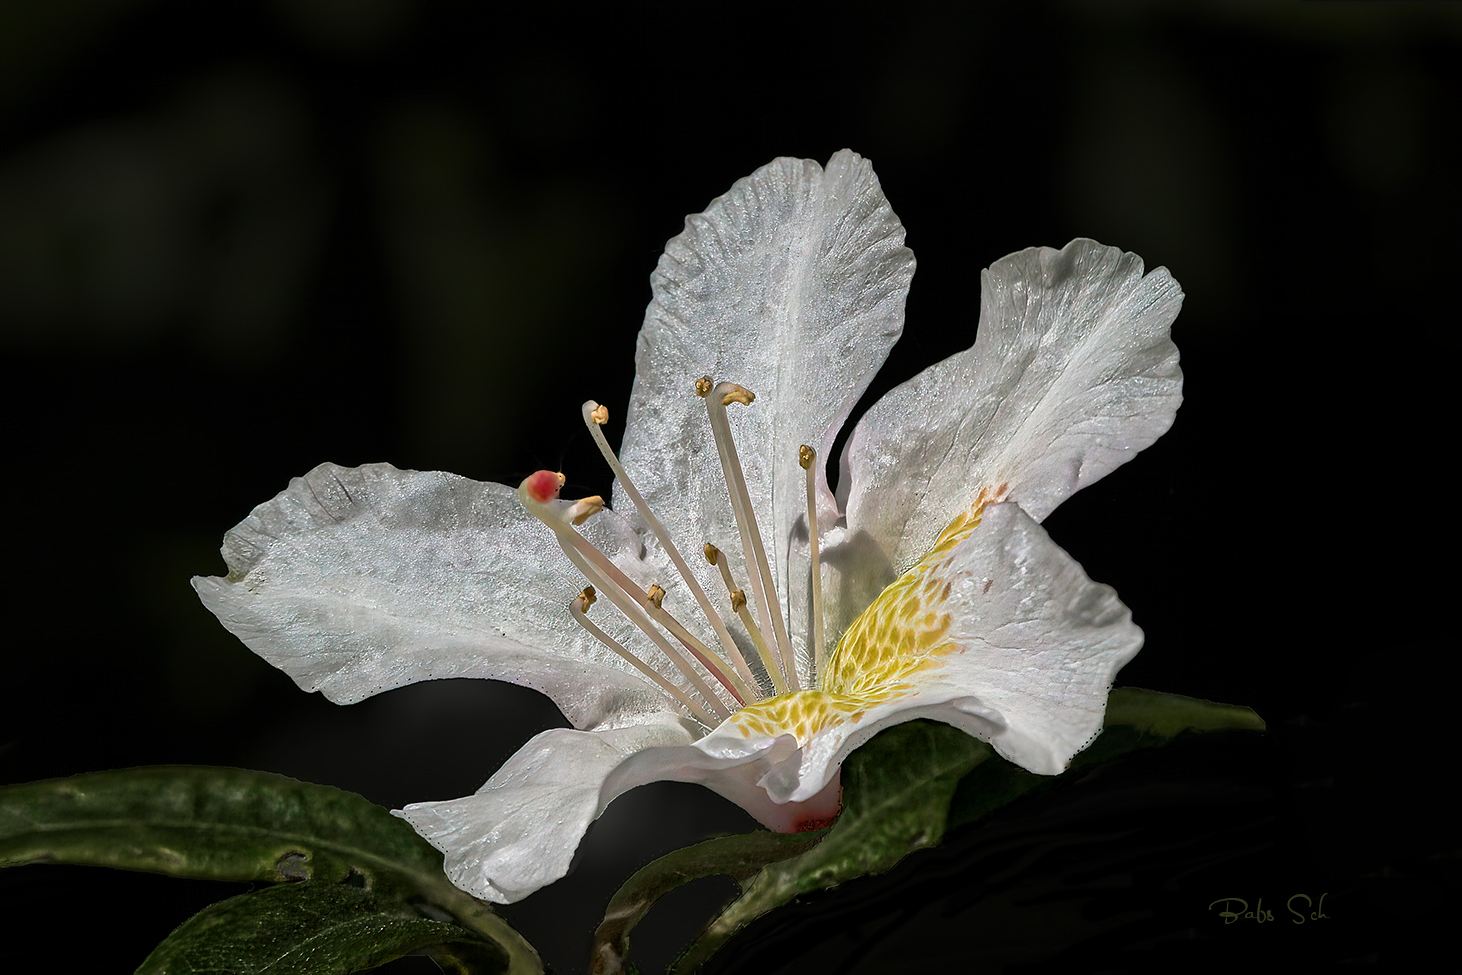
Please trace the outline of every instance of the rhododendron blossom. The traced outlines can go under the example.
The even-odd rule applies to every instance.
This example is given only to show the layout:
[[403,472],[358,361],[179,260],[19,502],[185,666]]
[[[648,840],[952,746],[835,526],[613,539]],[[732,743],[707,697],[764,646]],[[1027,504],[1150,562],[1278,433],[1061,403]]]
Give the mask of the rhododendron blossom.
[[1050,540],[1040,523],[1064,498],[1125,462],[1169,428],[1182,396],[1177,350],[1168,336],[1182,293],[1164,268],[1145,275],[1140,258],[1088,240],[1012,253],[983,272],[975,344],[890,391],[857,422],[843,451],[835,495],[825,465],[835,437],[901,332],[914,256],[868,162],[845,150],[827,163],[780,158],[737,183],[670,241],[652,277],[653,294],[637,344],[635,382],[617,457],[603,431],[615,420],[593,400],[582,404],[583,419],[616,476],[613,498],[560,499],[564,475],[541,470],[514,487],[380,465],[316,467],[226,535],[227,577],[193,580],[205,604],[251,648],[310,690],[343,704],[416,681],[460,676],[508,680],[546,693],[573,726],[536,735],[472,796],[410,805],[398,812],[443,853],[451,880],[482,899],[510,903],[563,876],[587,827],[619,793],[655,779],[702,782],[776,830],[817,827],[837,815],[841,762],[879,729],[920,717],[946,722],[990,743],[1002,756],[1036,773],[1056,774],[1100,732],[1110,682],[1143,641],[1126,607]]

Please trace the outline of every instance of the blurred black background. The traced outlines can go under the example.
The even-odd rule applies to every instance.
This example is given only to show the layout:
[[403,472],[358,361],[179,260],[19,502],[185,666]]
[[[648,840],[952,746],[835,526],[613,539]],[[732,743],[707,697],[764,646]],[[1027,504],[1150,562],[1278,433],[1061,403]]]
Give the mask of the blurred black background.
[[[1120,682],[1253,706],[1270,722],[1267,735],[1178,743],[951,836],[947,845],[762,922],[718,960],[719,971],[1140,970],[1249,963],[1404,965],[1440,934],[1455,901],[1455,822],[1440,809],[1454,646],[1433,640],[1423,624],[1452,590],[1438,514],[1441,401],[1452,346],[1462,9],[1448,4],[1186,3],[931,5],[697,8],[668,4],[518,10],[430,0],[12,0],[0,6],[0,341],[6,452],[6,629],[0,783],[142,764],[195,763],[264,768],[355,790],[386,806],[469,794],[526,739],[563,719],[536,693],[486,682],[413,686],[346,709],[304,693],[241,646],[195,601],[188,576],[220,573],[222,533],[314,464],[382,461],[512,483],[543,466],[606,495],[610,479],[580,427],[577,403],[592,396],[623,417],[651,268],[684,219],[775,155],[826,158],[845,145],[871,158],[919,261],[902,339],[866,401],[974,340],[979,269],[1015,249],[1088,235],[1170,268],[1188,294],[1175,331],[1188,399],[1163,441],[1054,513],[1046,527],[1096,578],[1117,588],[1149,639]],[[36,865],[0,872],[1,968],[128,970],[189,913],[244,886]],[[630,871],[674,847],[750,824],[740,810],[693,786],[661,784],[622,797],[590,833],[573,876],[505,911],[559,972],[580,971],[603,903]],[[707,880],[670,897],[635,934],[645,970],[658,970],[733,887]],[[1276,923],[1222,926],[1209,903],[1224,897],[1263,898]],[[1327,920],[1293,926],[1283,902],[1325,892]]]

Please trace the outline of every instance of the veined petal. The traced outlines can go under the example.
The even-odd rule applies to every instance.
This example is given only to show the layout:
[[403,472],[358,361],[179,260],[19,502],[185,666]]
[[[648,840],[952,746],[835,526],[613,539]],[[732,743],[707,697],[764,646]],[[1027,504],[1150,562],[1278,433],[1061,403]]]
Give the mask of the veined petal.
[[626,728],[588,732],[557,729],[539,734],[507,761],[475,795],[455,800],[411,804],[396,812],[445,855],[445,870],[454,884],[478,897],[498,903],[513,903],[564,876],[588,827],[615,798],[634,787],[656,781],[700,782],[739,804],[768,825],[785,830],[795,829],[800,818],[824,820],[837,812],[836,784],[820,803],[774,803],[758,784],[771,769],[796,754],[796,742],[786,739],[752,745],[738,739],[724,754],[710,754],[691,745],[694,735],[683,723],[663,714]]
[[[702,214],[687,217],[685,231],[670,241],[652,277],[653,295],[638,339],[635,382],[621,448],[626,470],[682,548],[695,549],[708,540],[727,550],[743,581],[736,530],[704,406],[693,392],[693,381],[703,375],[740,383],[758,396],[753,406],[730,410],[756,515],[775,565],[778,592],[789,593],[788,545],[806,509],[804,475],[798,464],[798,446],[808,443],[825,459],[836,434],[902,330],[905,300],[914,268],[913,253],[903,246],[904,232],[867,161],[846,149],[832,157],[825,170],[813,161],[781,158],[739,181]],[[818,487],[827,525],[837,514],[819,463]],[[718,576],[706,565],[695,566],[707,593],[724,592]],[[632,508],[616,488],[615,508],[627,512]]]
[[1094,582],[1017,504],[990,505],[952,523],[929,554],[890,587],[846,633],[829,664],[822,690],[786,694],[740,711],[696,746],[717,754],[741,741],[750,747],[789,733],[804,744],[799,765],[765,781],[773,799],[802,801],[822,790],[848,754],[882,728],[919,717],[944,721],[990,743],[1006,758],[1040,774],[1057,774],[1100,733],[1109,688],[1117,671],[1140,650],[1142,635],[1111,588]]
[[475,896],[498,903],[513,903],[565,875],[585,831],[614,798],[635,786],[671,777],[681,750],[694,737],[688,730],[667,716],[638,725],[598,733],[556,729],[538,734],[504,764],[475,795],[459,799],[411,804],[396,813],[446,855],[445,869],[452,882]]
[[867,531],[900,570],[919,558],[942,527],[984,490],[1018,503],[1039,522],[1077,489],[1094,482],[1154,442],[1170,426],[1181,399],[1182,377],[1169,331],[1183,293],[1163,267],[1144,276],[1140,257],[1079,238],[1060,250],[1032,248],[1007,256],[983,272],[980,322],[973,348],[936,364],[883,397],[858,423],[843,454],[849,489],[845,509],[850,532]]
[[[575,727],[617,726],[673,707],[665,697],[574,623],[566,607],[584,583],[542,524],[524,511],[511,488],[439,472],[402,471],[383,463],[350,469],[323,463],[227,533],[222,550],[230,570],[228,578],[197,577],[192,582],[206,606],[252,650],[290,675],[306,691],[318,690],[335,703],[350,703],[415,681],[456,677],[495,678],[537,689],[551,698]],[[608,510],[587,524],[584,532],[634,578],[650,574],[637,534]],[[632,642],[627,621],[608,611],[597,622],[610,633]]]

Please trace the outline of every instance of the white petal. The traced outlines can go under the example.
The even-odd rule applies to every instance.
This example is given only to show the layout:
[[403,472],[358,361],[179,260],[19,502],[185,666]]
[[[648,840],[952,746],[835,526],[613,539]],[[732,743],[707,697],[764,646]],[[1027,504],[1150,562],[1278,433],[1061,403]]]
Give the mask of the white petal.
[[[884,727],[918,718],[941,720],[991,743],[1002,756],[1036,773],[1057,774],[1100,733],[1108,694],[1114,675],[1141,649],[1142,635],[1112,588],[1090,581],[1078,563],[1051,541],[1043,528],[1013,503],[988,507],[979,526],[952,550],[936,572],[949,594],[923,608],[936,616],[950,613],[949,650],[938,655],[936,666],[917,670],[901,678],[912,690],[868,709],[857,719],[831,723],[805,744],[795,773],[784,764],[781,776],[766,780],[773,799],[802,801],[820,792],[848,755]],[[695,746],[714,755],[735,747],[755,748],[760,742],[742,737],[733,718]]]
[[[737,183],[702,214],[688,217],[684,231],[669,242],[652,278],[653,296],[638,340],[635,383],[621,451],[627,471],[685,552],[710,541],[724,549],[744,586],[739,544],[704,406],[692,388],[701,375],[738,382],[758,395],[755,404],[730,410],[757,517],[777,569],[778,590],[787,598],[787,547],[806,506],[804,476],[797,459],[800,444],[813,445],[825,462],[834,436],[901,332],[905,300],[914,267],[913,253],[903,246],[904,233],[867,161],[846,150],[833,156],[825,170],[812,161],[780,158]],[[708,594],[725,593],[718,576],[699,560],[693,560]],[[824,476],[819,480],[827,524],[836,513]],[[615,508],[631,510],[617,490]]]
[[931,367],[882,398],[857,425],[843,454],[849,488],[845,507],[850,531],[867,531],[900,570],[919,558],[944,526],[971,503],[980,489],[1009,485],[1008,496],[1039,521],[1076,490],[1100,478],[1154,442],[1170,426],[1181,399],[1181,373],[1169,330],[1181,304],[1182,290],[1163,267],[1143,277],[1141,258],[1088,240],[1075,240],[1059,251],[1038,247],[1007,256],[983,273],[980,322],[974,347]]
[[[305,475],[227,534],[223,548],[230,575],[192,580],[203,602],[243,642],[310,692],[318,690],[335,703],[350,703],[415,681],[456,677],[495,678],[534,688],[549,696],[576,727],[622,724],[642,715],[672,708],[667,699],[574,623],[566,607],[585,582],[559,550],[550,531],[523,510],[511,488],[439,472],[401,471],[383,463],[351,469],[325,463]],[[646,574],[637,535],[608,510],[590,521],[584,530],[633,577]],[[623,620],[610,610],[596,617],[601,627],[637,647]]]
[[943,657],[944,666],[918,676],[919,700],[928,704],[941,697],[962,714],[1000,726],[985,738],[1006,758],[1036,773],[1057,774],[1100,733],[1109,690],[1117,673],[1141,648],[1143,635],[1112,588],[1096,582],[1017,504],[1001,504],[988,507],[978,528],[954,550],[941,576],[952,583],[946,607],[954,616],[949,638],[959,649]]
[[800,754],[793,738],[751,744],[739,739],[714,754],[695,747],[685,724],[662,715],[635,726],[606,731],[583,732],[558,729],[539,734],[513,756],[475,795],[455,800],[411,804],[396,812],[445,855],[445,870],[454,884],[478,897],[499,903],[511,903],[564,876],[587,829],[616,797],[634,787],[654,781],[699,782],[738,804],[769,826],[787,831],[806,821],[830,818],[838,806],[836,783],[808,803],[773,802],[760,782]]
[[445,869],[452,882],[475,896],[498,903],[511,903],[564,876],[586,830],[616,796],[638,785],[668,777],[685,751],[693,735],[666,717],[652,723],[603,732],[588,732],[554,729],[536,736],[511,758],[475,795],[455,800],[410,804],[397,813],[445,855]]

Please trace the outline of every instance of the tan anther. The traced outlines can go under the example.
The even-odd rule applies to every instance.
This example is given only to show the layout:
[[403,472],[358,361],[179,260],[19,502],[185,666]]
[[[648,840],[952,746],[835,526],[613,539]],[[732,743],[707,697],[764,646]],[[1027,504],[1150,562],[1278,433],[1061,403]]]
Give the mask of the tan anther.
[[727,383],[732,388],[723,395],[722,405],[730,405],[733,401],[744,405],[750,405],[755,399],[755,394],[741,386]]
[[652,584],[647,591],[647,598],[654,604],[656,608],[660,608],[666,592],[662,587],[657,584]]
[[581,499],[573,503],[569,513],[569,521],[575,526],[580,526],[590,517],[604,509],[605,503],[603,497],[596,495]]
[[799,449],[799,463],[803,470],[810,469],[815,459],[816,453],[810,446],[802,445]]
[[744,590],[738,589],[730,593],[733,611],[738,612],[745,606],[747,601]]
[[578,597],[580,611],[586,611],[598,600],[593,586],[587,586]]
[[705,398],[711,392],[714,387],[714,383],[709,376],[703,376],[695,381],[694,387],[698,396]]
[[608,418],[608,408],[601,404],[596,407],[592,410],[590,415],[593,422],[597,425],[603,425],[607,424]]
[[721,554],[719,549],[708,541],[704,546],[703,553],[708,562],[712,565],[717,564],[717,560]]

